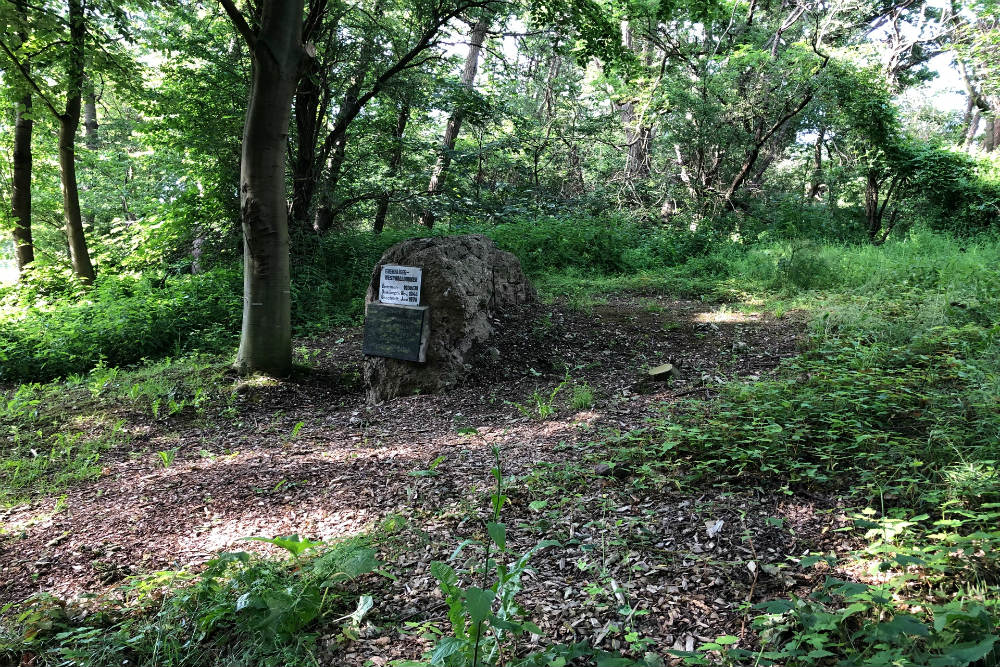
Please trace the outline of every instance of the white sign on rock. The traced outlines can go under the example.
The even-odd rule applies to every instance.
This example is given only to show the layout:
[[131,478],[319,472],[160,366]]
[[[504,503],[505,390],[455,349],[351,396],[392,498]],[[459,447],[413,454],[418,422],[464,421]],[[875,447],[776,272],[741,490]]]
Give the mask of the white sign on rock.
[[379,301],[384,304],[391,304],[417,306],[420,302],[420,294],[422,275],[422,268],[392,265],[386,265],[382,268],[380,280]]

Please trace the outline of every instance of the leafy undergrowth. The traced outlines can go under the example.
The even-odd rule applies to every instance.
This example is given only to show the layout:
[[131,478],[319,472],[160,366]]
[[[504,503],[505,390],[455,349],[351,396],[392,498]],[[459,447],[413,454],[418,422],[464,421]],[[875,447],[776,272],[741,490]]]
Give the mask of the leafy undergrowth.
[[[783,377],[750,385],[729,386],[712,404],[675,406],[618,453],[622,460],[658,458],[653,466],[688,484],[759,485],[793,495],[807,489],[832,488],[844,494],[846,503],[858,506],[853,526],[870,542],[861,552],[839,560],[825,553],[799,562],[804,567],[820,561],[855,578],[851,583],[832,577],[808,598],[765,603],[755,624],[763,643],[758,653],[716,642],[702,647],[728,660],[793,665],[838,664],[967,665],[987,657],[1000,639],[996,624],[1000,616],[1000,477],[1000,418],[995,394],[980,383],[997,350],[997,333],[967,326],[929,331],[906,346],[889,346],[876,358],[856,341],[830,340],[783,368]],[[693,665],[706,659],[699,655],[687,655]]]
[[[612,463],[664,474],[686,485],[756,486],[789,494],[818,489],[836,490],[855,508],[854,527],[868,544],[851,556],[823,554],[801,559],[788,555],[802,567],[832,568],[835,574],[807,597],[764,602],[754,623],[761,641],[758,649],[737,648],[735,636],[704,644],[699,651],[678,653],[691,665],[711,662],[798,665],[992,665],[1000,663],[1000,373],[1000,292],[997,265],[980,263],[995,247],[964,249],[926,237],[885,251],[820,249],[811,255],[818,268],[800,257],[773,265],[771,279],[788,278],[781,292],[770,292],[771,305],[787,299],[814,312],[814,337],[809,349],[799,358],[785,363],[777,378],[751,383],[730,383],[709,403],[688,402],[665,407],[663,416],[621,440]],[[855,269],[823,276],[824,287],[839,283],[840,292],[793,291],[793,275],[830,267],[831,256]]]
[[88,605],[86,600],[70,604],[48,595],[37,595],[15,609],[10,604],[2,610],[12,622],[0,625],[0,664],[6,658],[13,664],[102,665],[282,665],[309,664],[320,635],[314,629],[326,625],[340,625],[342,640],[349,640],[372,605],[372,597],[352,593],[352,581],[377,569],[375,551],[361,538],[329,545],[293,537],[262,540],[289,551],[288,560],[261,559],[244,552],[224,553],[208,562],[198,576],[186,571],[166,571],[132,578],[118,590],[121,598]]
[[[757,292],[753,307],[784,311],[794,307],[810,312],[813,333],[806,350],[771,377],[704,388],[713,398],[664,405],[645,427],[595,442],[589,455],[614,472],[627,469],[633,488],[694,498],[712,490],[779,495],[838,494],[850,515],[849,531],[860,548],[852,553],[787,551],[784,566],[812,573],[814,585],[792,597],[750,592],[741,610],[747,626],[673,655],[689,664],[804,665],[997,665],[1000,640],[1000,340],[1000,290],[995,243],[962,247],[942,237],[919,236],[881,249],[802,245],[756,249],[711,266],[703,257],[670,271],[594,281],[574,288],[571,274],[549,277],[549,294],[576,288],[581,303],[607,291],[681,289],[688,294],[731,295],[738,289]],[[350,640],[378,585],[373,579],[347,580],[377,567],[370,549],[393,549],[390,536],[374,534],[364,542],[331,547],[332,557],[296,539],[283,544],[294,555],[284,562],[239,555],[220,555],[199,575],[177,572],[129,578],[120,601],[107,598],[79,608],[44,596],[5,609],[0,622],[0,655],[34,664],[316,664],[319,636]],[[583,645],[549,644],[529,655],[512,649],[519,638],[540,631],[518,600],[528,565],[561,548],[543,540],[520,555],[510,550],[500,513],[508,494],[497,464],[492,519],[479,543],[456,545],[483,556],[471,574],[441,562],[430,569],[439,582],[448,622],[414,624],[431,644],[423,664],[567,664],[588,659],[603,664],[658,664],[667,647],[652,646],[638,630],[642,619],[615,580],[595,581],[587,594],[617,612],[624,656],[602,654]],[[27,489],[44,481],[47,494],[72,481],[60,473],[94,475],[102,446],[74,440],[68,424],[51,418],[61,401],[92,402],[95,417],[113,403],[157,418],[178,413],[207,418],[231,411],[233,389],[219,361],[186,367],[165,362],[142,376],[106,368],[59,384],[23,387],[8,398],[0,422],[12,438],[37,438],[17,445],[4,473]],[[567,489],[589,483],[579,463],[540,467],[522,483],[531,491],[530,509],[560,513],[560,502],[575,502]],[[643,540],[643,521],[607,506],[607,522]],[[91,438],[120,431],[111,421],[89,431]],[[597,563],[581,558],[576,569],[598,568]],[[365,567],[343,565],[355,552]],[[468,517],[483,498],[468,499]]]
[[132,436],[126,425],[134,415],[154,421],[179,416],[201,419],[226,417],[234,414],[233,400],[235,396],[231,370],[225,361],[211,356],[196,355],[177,360],[166,359],[131,371],[101,365],[86,375],[74,374],[62,381],[22,384],[4,396],[0,394],[0,436],[4,443],[0,456],[0,507],[15,505],[36,497],[56,494],[74,483],[96,478],[102,471],[101,454],[128,444]]

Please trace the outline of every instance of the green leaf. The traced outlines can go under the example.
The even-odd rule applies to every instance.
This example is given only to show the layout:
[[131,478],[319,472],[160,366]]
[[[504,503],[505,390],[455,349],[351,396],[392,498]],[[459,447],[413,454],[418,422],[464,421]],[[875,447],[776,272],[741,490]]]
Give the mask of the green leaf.
[[377,560],[375,550],[368,548],[356,548],[342,561],[341,568],[342,572],[352,579],[375,570],[381,563]]
[[467,640],[460,639],[453,637],[442,637],[431,654],[430,659],[430,663],[435,666],[446,665],[445,660],[449,657],[464,650],[468,644]]
[[784,613],[794,608],[794,604],[790,601],[786,600],[775,600],[766,602],[755,604],[753,608],[761,610],[768,614],[779,614]]
[[490,626],[497,629],[509,631],[518,634],[522,633],[525,629],[523,624],[516,622],[499,618],[494,615],[490,615],[489,620]]
[[1000,641],[1000,637],[991,635],[977,643],[965,643],[949,647],[946,651],[945,655],[931,659],[929,663],[930,667],[939,667],[964,666],[981,660],[991,653],[995,644]]
[[525,630],[535,635],[540,636],[544,633],[536,624],[528,620],[526,620],[521,623]]
[[739,642],[739,638],[731,635],[727,635],[719,637],[715,640],[715,643],[725,646],[735,644]]
[[877,637],[892,640],[896,639],[903,635],[929,636],[930,632],[927,626],[914,616],[907,614],[899,614],[888,622],[879,623],[875,628],[875,633]]
[[446,563],[439,561],[433,561],[430,566],[431,573],[441,584],[454,585],[457,581],[457,576],[453,568]]
[[257,536],[244,538],[244,540],[265,542],[277,546],[286,550],[296,559],[307,550],[324,544],[324,541],[312,541],[302,538],[297,533],[287,537],[266,538]]
[[466,600],[469,613],[471,620],[475,623],[483,621],[490,616],[492,604],[495,596],[495,592],[491,590],[484,590],[473,586],[466,589]]
[[595,662],[597,667],[633,667],[636,663],[635,659],[627,658],[618,653],[614,653],[598,650],[595,653]]
[[531,502],[528,506],[530,510],[535,511],[539,511],[543,509],[547,506],[548,502],[547,500],[537,500]]
[[502,523],[491,523],[493,522],[487,524],[487,529],[491,538],[501,551],[506,551],[506,534],[505,525]]

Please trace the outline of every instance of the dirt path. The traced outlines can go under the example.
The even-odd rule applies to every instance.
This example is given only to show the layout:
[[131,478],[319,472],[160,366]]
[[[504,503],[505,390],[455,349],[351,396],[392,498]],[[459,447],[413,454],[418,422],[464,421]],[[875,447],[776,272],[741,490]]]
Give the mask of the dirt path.
[[[491,446],[501,447],[505,475],[527,475],[537,463],[585,462],[602,434],[634,430],[679,395],[704,398],[725,378],[757,378],[794,353],[803,325],[793,317],[780,320],[693,301],[622,297],[582,312],[551,304],[524,324],[501,323],[503,345],[483,356],[482,370],[468,385],[444,395],[411,397],[374,407],[365,406],[359,380],[361,335],[358,329],[339,330],[320,340],[303,341],[315,370],[297,381],[242,388],[235,419],[202,424],[192,418],[128,424],[133,439],[121,450],[108,452],[100,479],[0,515],[6,534],[0,537],[0,603],[44,591],[67,597],[112,586],[130,574],[197,564],[220,550],[267,550],[269,546],[240,541],[245,536],[299,534],[328,540],[365,531],[396,515],[407,517],[406,548],[384,554],[401,579],[383,583],[373,618],[379,623],[442,618],[436,584],[427,569],[431,560],[447,558],[462,539],[478,535],[486,507],[469,507],[469,499],[490,483]],[[606,648],[623,649],[621,601],[645,611],[627,621],[653,650],[688,646],[740,628],[739,606],[744,600],[798,585],[795,575],[747,570],[746,561],[769,563],[768,557],[808,550],[838,519],[832,498],[765,497],[734,488],[687,498],[662,486],[639,489],[628,480],[593,473],[581,482],[577,497],[554,517],[531,510],[531,481],[514,489],[506,521],[514,549],[526,549],[547,535],[569,540],[565,550],[547,550],[536,558],[537,574],[526,583],[525,603],[550,639],[591,638]],[[336,658],[347,663],[420,655],[420,640],[393,635],[388,642],[375,630]],[[672,385],[643,382],[644,369],[669,361],[680,367],[683,377]],[[556,395],[554,416],[538,419],[534,391],[545,399],[568,374],[572,381]],[[568,406],[571,387],[585,384],[594,391],[594,407],[578,412]],[[155,466],[155,451],[179,449],[170,467]],[[435,476],[411,476],[436,462]]]

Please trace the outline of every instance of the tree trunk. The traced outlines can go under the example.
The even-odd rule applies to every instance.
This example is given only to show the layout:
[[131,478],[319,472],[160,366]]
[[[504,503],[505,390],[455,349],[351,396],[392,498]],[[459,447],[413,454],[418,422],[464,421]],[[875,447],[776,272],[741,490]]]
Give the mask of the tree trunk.
[[75,139],[80,121],[84,72],[84,50],[85,30],[82,0],[69,0],[70,54],[67,75],[67,97],[66,110],[59,118],[59,156],[64,208],[65,226],[73,272],[86,284],[94,283],[95,273],[89,255],[84,233],[75,163]]
[[989,138],[990,152],[1000,147],[1000,100],[996,97],[989,97],[988,102],[993,117],[991,126],[987,126],[987,130],[992,130],[991,137]]
[[[395,129],[393,136],[394,142],[388,166],[387,178],[393,179],[397,176],[402,162],[403,146],[403,138],[410,115],[410,104],[404,101],[400,106]],[[389,205],[390,190],[386,189],[379,197],[377,210],[373,225],[375,235],[382,233]]]
[[317,179],[316,168],[316,147],[319,126],[317,114],[320,104],[320,91],[316,79],[318,74],[316,61],[312,59],[299,81],[295,97],[296,153],[292,169],[292,183],[293,193],[291,211],[291,224],[296,230],[305,231],[310,228],[309,213]]
[[[347,137],[346,128],[343,133],[329,135],[324,143],[321,160],[325,161],[329,155],[328,175],[324,185],[327,193],[335,193],[343,173],[343,168],[346,157],[346,145]],[[350,114],[354,113],[358,107],[358,99],[367,69],[367,60],[363,59],[356,71],[352,82],[344,94],[344,100],[337,115],[335,123],[340,124]],[[326,233],[333,225],[335,217],[335,210],[329,197],[317,208],[314,219],[313,228],[318,233]]]
[[981,113],[977,108],[973,112],[966,131],[963,143],[963,149],[969,152],[974,144],[975,137],[978,131],[979,125],[981,118]]
[[807,194],[807,199],[812,200],[817,198],[822,184],[823,166],[822,154],[825,135],[825,127],[820,127],[818,135],[814,146],[813,167],[811,180],[809,190]]
[[[447,170],[450,166],[451,158],[464,117],[465,110],[458,104],[448,121],[441,143],[441,148],[427,190],[428,195],[433,197],[442,191],[444,184]],[[470,37],[470,45],[461,79],[462,86],[471,89],[478,69],[480,54],[492,16],[490,12],[484,12],[473,28]],[[434,212],[429,207],[422,212],[420,219],[422,224],[429,228],[433,227],[435,220]]]
[[241,162],[241,217],[244,240],[244,305],[241,338],[236,364],[242,372],[260,371],[279,376],[287,375],[291,368],[290,289],[288,215],[285,191],[286,149],[292,98],[295,92],[299,67],[305,52],[301,40],[304,0],[267,0],[260,5],[259,29],[254,36],[244,21],[241,30],[250,41],[253,66],[253,80],[245,124]]
[[[100,145],[98,130],[99,126],[97,117],[96,94],[92,84],[88,83],[84,98],[83,112],[84,122],[85,146],[92,151],[97,150]],[[96,216],[93,205],[89,204],[84,215],[84,225],[92,228],[96,220]],[[85,192],[90,190],[91,185],[84,185],[81,189]]]
[[627,182],[648,178],[651,170],[650,153],[650,148],[652,129],[643,125],[635,111],[635,101],[629,101],[619,105],[627,146],[624,176]]
[[87,148],[93,150],[99,148],[100,142],[98,131],[99,127],[97,115],[96,100],[96,93],[91,86],[84,97],[84,119],[85,141]]
[[[14,219],[13,239],[15,247],[15,253],[19,274],[23,275],[27,265],[34,261],[34,252],[31,223],[31,179],[33,160],[31,141],[33,132],[32,107],[32,95],[25,81],[21,96],[17,101],[12,162],[12,211]],[[25,0],[18,0],[17,7],[22,17],[26,17]],[[27,32],[19,31],[18,37],[22,46],[27,40]]]
[[[652,129],[643,124],[639,116],[636,112],[636,103],[634,99],[616,104],[621,117],[626,143],[626,160],[623,174],[626,183],[648,178],[651,170],[650,148]],[[638,52],[631,27],[628,20],[622,20],[621,25],[622,46],[629,50]],[[643,53],[647,66],[649,50]]]
[[576,143],[563,137],[563,142],[567,145],[566,172],[566,176],[563,182],[560,186],[560,196],[567,198],[571,198],[581,195],[585,190],[585,184],[582,166],[582,160]]
[[27,265],[34,261],[34,253],[31,224],[31,179],[33,159],[31,145],[33,122],[31,118],[32,102],[31,94],[26,92],[20,100],[16,116],[13,153],[13,182],[12,205],[15,222],[13,233],[18,271],[23,274]]
[[984,125],[984,129],[982,145],[985,152],[992,152],[995,148],[994,138],[996,133],[996,119],[992,117],[988,117]]

